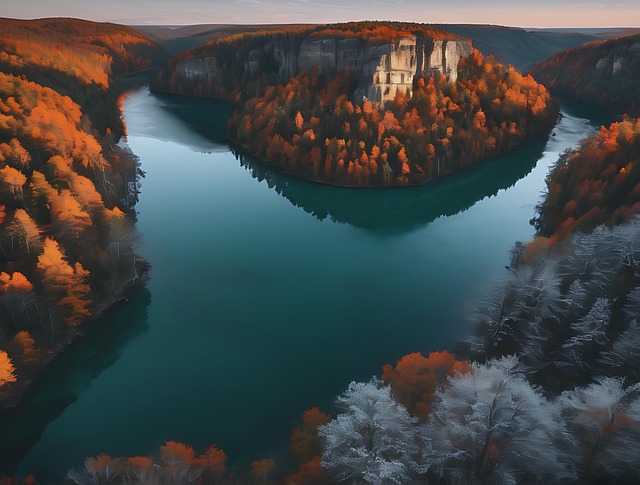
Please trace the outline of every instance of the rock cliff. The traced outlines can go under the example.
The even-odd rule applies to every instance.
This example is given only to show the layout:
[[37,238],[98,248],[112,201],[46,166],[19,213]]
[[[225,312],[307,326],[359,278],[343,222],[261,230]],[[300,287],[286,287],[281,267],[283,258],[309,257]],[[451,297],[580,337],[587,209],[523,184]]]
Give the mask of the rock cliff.
[[620,114],[625,113],[634,116],[640,116],[640,44],[640,34],[606,41],[592,42],[554,54],[535,67],[532,72],[538,81],[543,82],[553,92],[610,108]]
[[[460,59],[473,53],[470,41],[455,39],[434,39],[412,35],[385,42],[373,42],[357,38],[334,36],[316,36],[311,35],[292,39],[267,38],[263,44],[243,53],[239,53],[224,67],[250,79],[265,74],[276,75],[282,83],[301,71],[310,71],[316,67],[319,73],[331,76],[342,70],[348,69],[356,73],[357,85],[354,96],[357,102],[367,99],[377,102],[392,100],[398,90],[412,90],[415,76],[447,75],[451,81],[457,80],[457,67]],[[216,85],[222,82],[223,73],[220,67],[224,64],[214,50],[209,52],[184,59],[176,63],[173,75],[174,91],[207,96],[214,96]],[[188,93],[189,86],[197,92]]]

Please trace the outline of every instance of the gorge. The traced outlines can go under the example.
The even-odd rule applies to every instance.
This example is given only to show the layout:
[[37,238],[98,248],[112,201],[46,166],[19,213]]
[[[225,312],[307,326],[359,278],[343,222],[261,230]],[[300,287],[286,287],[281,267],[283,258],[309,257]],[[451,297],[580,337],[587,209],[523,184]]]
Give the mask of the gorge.
[[[103,322],[105,329],[120,328],[115,322],[128,322],[129,332],[118,341],[100,336],[78,342],[79,350],[58,366],[27,400],[23,412],[2,423],[0,430],[13,444],[0,452],[3,473],[17,468],[18,474],[35,473],[42,481],[58,477],[72,466],[78,466],[87,454],[135,455],[147,453],[169,439],[185,441],[199,447],[215,442],[239,465],[264,456],[282,456],[294,418],[313,405],[328,409],[332,397],[352,379],[365,379],[406,352],[449,348],[470,331],[461,302],[473,300],[477,288],[503,274],[514,241],[530,239],[534,230],[529,224],[548,169],[562,152],[604,122],[601,113],[566,104],[554,137],[451,177],[420,187],[365,192],[313,184],[278,172],[261,163],[246,159],[242,168],[224,140],[225,104],[189,98],[150,95],[146,90],[131,93],[123,105],[131,149],[139,155],[147,178],[143,179],[137,226],[143,238],[137,250],[152,265],[147,294],[138,295]],[[197,133],[213,123],[222,130],[203,137]],[[193,210],[184,212],[170,195],[174,192]]]
[[[401,361],[416,362],[429,354],[432,372],[455,377],[439,363],[452,359],[460,369],[480,368],[488,356],[504,358],[519,341],[508,325],[527,330],[527,349],[541,349],[536,340],[565,350],[564,339],[542,338],[539,330],[553,329],[570,342],[590,329],[566,319],[563,328],[545,307],[572,306],[566,295],[580,294],[587,266],[576,263],[575,282],[548,286],[526,265],[548,264],[551,272],[562,272],[547,255],[558,238],[545,239],[562,223],[567,237],[593,219],[589,186],[606,187],[598,194],[610,196],[612,220],[632,218],[638,208],[637,166],[625,156],[637,157],[640,122],[625,121],[580,142],[612,119],[604,110],[554,98],[536,80],[474,49],[468,40],[426,25],[390,22],[271,26],[230,32],[200,47],[169,58],[157,76],[146,69],[167,53],[131,30],[87,23],[58,20],[37,22],[38,29],[53,29],[48,38],[17,23],[20,43],[0,37],[0,117],[0,209],[2,268],[0,275],[0,441],[0,476],[34,474],[45,483],[58,483],[69,469],[89,465],[68,481],[101,481],[90,468],[98,462],[112,483],[131,483],[131,464],[154,471],[139,482],[177,483],[175,462],[159,446],[184,455],[188,482],[280,479],[310,458],[321,472],[318,427],[314,447],[305,445],[310,430],[299,432],[300,415],[315,405],[341,419],[331,401],[351,381],[378,376],[383,363],[388,377],[404,379]],[[487,290],[525,288],[521,300],[498,296],[495,320],[470,317]],[[601,161],[598,173],[579,189],[574,182],[579,152]],[[400,386],[385,388],[371,380],[404,414],[417,410]],[[421,419],[428,420],[430,405],[449,382],[434,381],[429,393],[421,393]],[[609,77],[632,70],[613,55],[595,66]],[[304,460],[291,457],[286,446],[291,429],[310,451]],[[201,475],[203,463],[226,463],[229,475]],[[507,321],[501,309],[512,300],[524,317]],[[75,25],[79,48],[57,31]],[[614,260],[619,249],[614,235],[604,247]],[[591,244],[586,236],[576,238],[576,254]],[[541,212],[540,193],[547,187],[549,209]],[[574,367],[560,362],[571,386]],[[508,436],[502,451],[519,453]],[[617,365],[620,386],[630,372]],[[117,55],[119,42],[130,46],[122,59]],[[548,230],[534,217],[546,211]],[[545,366],[539,382],[556,375]],[[150,86],[139,87],[144,76],[155,76]],[[34,55],[33,39],[47,55]],[[579,321],[592,310],[580,306]],[[623,280],[637,287],[637,275]],[[606,148],[616,156],[599,157]],[[140,70],[131,80],[121,75]],[[623,291],[616,306],[626,305]],[[490,458],[500,464],[502,452]]]

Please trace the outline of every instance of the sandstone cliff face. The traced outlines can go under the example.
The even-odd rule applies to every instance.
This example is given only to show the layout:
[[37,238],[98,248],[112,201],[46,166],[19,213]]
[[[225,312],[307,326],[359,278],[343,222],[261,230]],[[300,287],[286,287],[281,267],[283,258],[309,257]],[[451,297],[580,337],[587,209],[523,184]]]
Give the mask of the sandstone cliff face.
[[393,99],[397,91],[412,91],[414,77],[446,74],[453,83],[457,80],[457,69],[460,59],[471,54],[472,48],[470,43],[462,41],[432,41],[410,37],[398,41],[394,43],[378,46],[368,49],[366,61],[363,68],[360,72],[358,86],[355,95],[356,100],[360,101],[364,98],[378,102]]
[[[319,73],[333,75],[342,70],[349,69],[356,73],[358,81],[355,97],[355,102],[362,102],[365,98],[375,102],[381,102],[393,99],[398,90],[412,91],[414,76],[446,74],[452,82],[457,79],[457,69],[460,59],[471,54],[472,46],[468,41],[448,40],[433,40],[411,36],[383,44],[371,44],[356,38],[322,37],[307,37],[298,41],[273,40],[266,43],[262,49],[254,49],[242,60],[245,74],[253,78],[260,74],[260,66],[276,63],[277,75],[284,82],[301,71],[310,71],[317,66]],[[213,56],[191,58],[179,63],[176,68],[176,75],[188,85],[200,85],[202,95],[211,94],[220,74],[219,61]]]

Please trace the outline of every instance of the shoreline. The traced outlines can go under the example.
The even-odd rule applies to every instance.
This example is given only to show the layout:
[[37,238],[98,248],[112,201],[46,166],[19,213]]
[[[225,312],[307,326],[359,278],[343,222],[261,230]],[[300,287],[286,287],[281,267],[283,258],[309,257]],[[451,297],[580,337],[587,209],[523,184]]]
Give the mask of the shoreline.
[[75,327],[74,332],[67,335],[53,347],[54,352],[38,363],[38,367],[32,371],[31,375],[25,380],[18,380],[0,391],[0,423],[5,417],[4,415],[20,407],[35,385],[40,382],[47,370],[58,361],[60,357],[76,344],[78,340],[93,330],[92,326],[99,325],[105,314],[121,302],[128,301],[128,297],[138,288],[145,287],[149,278],[150,265],[146,260],[140,259],[136,265],[137,278],[128,280],[110,297],[102,302],[91,317]]

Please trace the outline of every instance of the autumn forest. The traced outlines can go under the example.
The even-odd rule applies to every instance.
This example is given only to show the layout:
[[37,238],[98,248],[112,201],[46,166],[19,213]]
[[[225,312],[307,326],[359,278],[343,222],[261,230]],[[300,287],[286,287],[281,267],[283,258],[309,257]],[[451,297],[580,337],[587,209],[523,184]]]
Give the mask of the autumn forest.
[[[195,484],[633,483],[640,478],[640,150],[638,36],[625,31],[542,57],[528,74],[501,60],[502,50],[480,52],[473,39],[422,23],[362,22],[233,27],[223,25],[200,31],[154,30],[71,19],[12,20],[0,18],[0,434],[12,437],[0,446],[0,484]],[[68,456],[56,430],[74,411],[84,422],[93,447]],[[86,341],[112,318],[141,329],[109,349]],[[241,409],[248,405],[260,424],[245,428],[206,399]],[[139,400],[141,405],[117,423],[109,422],[107,409]],[[169,40],[196,41],[196,47],[171,54]],[[87,423],[103,421],[121,436],[102,436]],[[171,423],[178,413],[192,419],[196,433]],[[33,425],[28,414],[47,407],[52,417]],[[93,391],[101,406],[80,411]],[[90,358],[74,361],[74,350],[85,345]],[[418,205],[427,203],[434,214],[422,217]],[[318,375],[307,369],[305,359],[318,365]],[[111,378],[116,393],[100,389]],[[197,400],[204,402],[208,416],[198,413]],[[182,382],[189,392],[170,394]],[[74,362],[87,364],[86,377]],[[141,299],[144,309],[128,312]],[[141,375],[132,384],[122,376]]]

